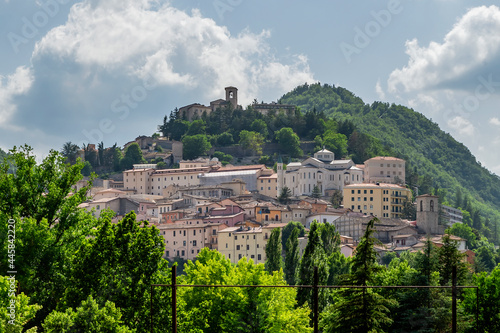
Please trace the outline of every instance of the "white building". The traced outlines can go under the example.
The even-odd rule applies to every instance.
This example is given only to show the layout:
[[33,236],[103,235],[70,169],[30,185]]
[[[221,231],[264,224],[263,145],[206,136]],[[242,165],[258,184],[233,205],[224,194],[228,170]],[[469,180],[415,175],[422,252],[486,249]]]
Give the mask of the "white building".
[[344,185],[363,183],[363,170],[357,167],[352,160],[334,160],[334,153],[325,149],[322,149],[314,154],[314,157],[311,157],[301,162],[293,162],[288,164],[285,171],[281,159],[280,159],[277,166],[278,180],[278,193],[281,193],[281,189],[285,186],[291,190],[292,196],[307,195],[311,195],[316,185],[324,196],[326,190],[338,190],[343,191]]

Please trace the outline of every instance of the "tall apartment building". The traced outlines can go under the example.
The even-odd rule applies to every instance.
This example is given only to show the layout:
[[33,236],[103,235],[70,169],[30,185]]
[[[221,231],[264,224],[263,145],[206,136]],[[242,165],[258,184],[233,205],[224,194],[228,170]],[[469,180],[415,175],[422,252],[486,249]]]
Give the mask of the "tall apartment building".
[[377,183],[364,183],[358,184],[348,185],[344,187],[343,196],[344,208],[349,208],[353,211],[384,218],[400,218],[405,200],[411,200],[412,195],[411,190],[395,184]]
[[372,183],[381,183],[404,184],[405,180],[405,161],[401,159],[393,157],[385,157],[379,156],[366,160],[364,163],[365,167],[364,174],[365,182]]

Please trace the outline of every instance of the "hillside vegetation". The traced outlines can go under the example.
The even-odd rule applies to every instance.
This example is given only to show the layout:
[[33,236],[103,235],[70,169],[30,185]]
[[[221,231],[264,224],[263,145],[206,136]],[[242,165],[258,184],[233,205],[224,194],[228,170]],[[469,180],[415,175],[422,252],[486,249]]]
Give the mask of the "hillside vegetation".
[[373,136],[396,155],[406,160],[409,167],[407,174],[407,183],[413,183],[412,177],[417,174],[421,177],[432,178],[432,186],[436,189],[441,187],[443,196],[449,194],[443,199],[451,203],[456,203],[456,197],[458,192],[466,196],[485,218],[493,218],[498,221],[500,214],[500,177],[490,172],[479,163],[466,146],[458,142],[449,134],[441,130],[437,124],[428,119],[422,114],[404,106],[386,103],[375,102],[371,105],[366,104],[351,92],[343,88],[334,86],[317,84],[309,85],[305,84],[284,95],[279,102],[289,104],[295,104],[303,110],[315,110],[339,121],[352,121],[359,131]]

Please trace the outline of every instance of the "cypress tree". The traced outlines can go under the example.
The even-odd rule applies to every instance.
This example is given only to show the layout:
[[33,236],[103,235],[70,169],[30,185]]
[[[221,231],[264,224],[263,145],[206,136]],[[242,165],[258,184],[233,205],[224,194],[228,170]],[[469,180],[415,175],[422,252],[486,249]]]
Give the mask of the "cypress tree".
[[282,256],[282,252],[281,233],[279,228],[272,229],[272,231],[265,250],[266,255],[265,270],[272,274],[272,272],[277,271],[281,269],[283,265]]

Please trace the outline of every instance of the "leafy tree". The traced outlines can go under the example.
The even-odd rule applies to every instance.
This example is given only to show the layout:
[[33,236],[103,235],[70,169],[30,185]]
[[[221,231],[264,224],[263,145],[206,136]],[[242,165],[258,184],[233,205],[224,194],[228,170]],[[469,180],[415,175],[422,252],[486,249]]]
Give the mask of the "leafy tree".
[[242,147],[243,149],[252,151],[254,154],[258,155],[262,155],[262,146],[264,142],[265,138],[259,133],[251,131],[243,130],[240,133],[240,138],[239,143]]
[[94,167],[98,166],[98,156],[97,152],[94,147],[89,144],[85,145],[86,144],[83,144],[84,158],[84,160],[89,162],[90,163],[92,167]]
[[91,237],[85,241],[75,254],[67,289],[62,304],[68,307],[76,307],[90,295],[100,306],[104,306],[107,300],[112,302],[122,309],[123,319],[131,328],[137,328],[143,321],[150,300],[149,291],[156,274],[160,274],[166,263],[162,258],[164,251],[164,242],[156,227],[148,225],[148,222],[137,222],[135,213],[131,212],[117,223],[111,223],[112,212],[103,212],[100,218],[100,226]]
[[183,147],[183,157],[188,160],[196,159],[198,157],[206,154],[212,147],[208,140],[206,135],[200,134],[192,136],[186,136],[182,139]]
[[311,196],[313,198],[320,198],[321,196],[321,192],[320,188],[316,185],[315,186],[314,184],[313,189]]
[[300,147],[300,138],[293,132],[292,128],[285,127],[275,132],[276,140],[280,145],[282,150],[287,154],[293,157],[299,157],[303,155],[303,151]]
[[[179,288],[179,331],[186,332],[311,332],[308,321],[309,308],[295,306],[296,289],[292,288],[188,288]],[[179,278],[179,283],[186,284],[254,285],[285,285],[282,271],[276,271],[271,275],[266,272],[263,264],[255,265],[252,260],[241,259],[236,266],[231,265],[230,261],[217,251],[213,251],[203,248],[200,253],[196,262],[189,261],[185,269],[186,275]]]
[[140,164],[145,162],[144,157],[143,159],[142,151],[138,143],[134,142],[134,143],[130,144],[125,150],[123,159],[120,162],[120,166],[122,170],[126,170],[131,169],[133,168],[133,164]]
[[[348,289],[340,289],[337,293],[337,302],[330,304],[322,315],[320,324],[324,332],[384,332],[384,327],[390,326],[393,321],[389,315],[389,307],[394,306],[398,303],[394,300],[384,298],[375,291],[371,289],[358,289],[350,288]],[[377,255],[373,248],[376,239],[373,237],[374,229],[374,224],[377,219],[375,218],[368,223],[367,228],[357,247],[355,256],[352,261],[351,273],[342,278],[342,283],[346,285],[367,286],[374,282],[376,274],[382,271],[384,267],[377,264]]]
[[[318,267],[318,271],[319,285],[326,285],[328,278],[328,270],[327,261],[321,237],[321,231],[319,223],[315,221],[311,223],[308,241],[301,260],[297,277],[299,285],[313,285],[313,275],[314,267]],[[311,308],[313,304],[312,291],[310,288],[299,288],[297,294],[298,304],[302,305],[307,302]],[[321,289],[319,292],[319,306],[320,312],[325,306],[327,293],[326,289]]]
[[[496,266],[489,275],[485,272],[475,275],[473,284],[479,287],[480,300],[479,301],[479,322],[480,332],[491,333],[500,331],[500,266]],[[466,313],[474,317],[476,313],[476,307],[478,303],[476,292],[474,289],[465,289],[464,294],[463,307]]]
[[185,134],[187,136],[191,136],[199,134],[206,134],[206,125],[205,121],[200,119],[201,120],[194,120],[190,123],[187,131]]
[[[70,264],[70,258],[78,246],[88,234],[94,223],[87,213],[76,208],[86,200],[90,185],[73,192],[72,188],[81,178],[82,161],[73,165],[65,164],[65,158],[55,151],[51,151],[41,163],[37,163],[30,147],[24,147],[12,149],[8,159],[0,168],[0,236],[1,248],[7,249],[7,220],[12,219],[17,220],[16,237],[16,268],[20,291],[31,297],[31,301],[44,307],[37,313],[35,319],[29,323],[30,326],[39,324],[41,319],[54,309],[64,291],[66,284],[66,271]],[[0,253],[0,268],[7,272],[7,250]],[[9,173],[9,161],[16,167],[16,173]]]
[[334,225],[329,223],[319,223],[319,227],[321,236],[322,243],[324,251],[327,257],[336,252],[340,252],[340,236],[336,229]]
[[341,205],[343,200],[343,196],[341,191],[339,190],[334,190],[334,191],[330,199],[330,201],[334,208],[339,208]]
[[226,131],[226,132],[221,133],[217,138],[217,142],[216,140],[217,145],[222,146],[228,146],[233,144],[234,142],[233,135],[229,132]]
[[282,252],[281,231],[279,227],[272,230],[270,237],[268,241],[265,249],[266,257],[265,267],[267,272],[271,273],[275,271],[279,271],[283,267]]
[[459,285],[464,283],[467,278],[468,272],[467,264],[463,262],[465,254],[462,254],[458,249],[457,241],[452,240],[448,234],[447,234],[442,237],[443,245],[437,250],[439,261],[440,284],[444,286],[451,283],[453,266],[457,267],[456,271],[457,273],[457,284]]
[[352,260],[351,257],[345,257],[340,251],[336,251],[331,254],[328,258],[328,262],[329,270],[328,280],[327,285],[340,285],[341,277],[347,274],[349,274]]
[[466,224],[462,223],[454,223],[451,228],[446,229],[446,233],[460,237],[466,240],[466,244],[468,248],[473,249],[476,247],[477,236],[476,235],[471,227]]
[[285,276],[287,283],[294,286],[296,282],[297,270],[300,258],[299,253],[299,244],[298,240],[299,234],[299,229],[294,227],[286,243],[285,269],[284,270]]
[[[24,326],[35,317],[36,312],[42,307],[36,304],[30,304],[30,298],[23,293],[18,294],[12,299],[9,294],[11,281],[9,277],[5,276],[0,276],[0,332],[21,332]],[[15,312],[15,320],[10,316],[11,312],[11,307]],[[27,332],[36,332],[36,328],[26,331]],[[14,304],[9,303],[13,299]]]
[[68,141],[64,144],[62,150],[61,148],[61,153],[63,157],[65,157],[67,162],[71,164],[72,164],[76,163],[76,159],[78,154],[79,148],[80,150],[79,146]]
[[287,204],[289,202],[291,195],[291,190],[286,186],[285,185],[282,189],[280,194],[278,198],[278,201],[283,204]]
[[403,202],[403,206],[401,218],[406,219],[413,221],[417,220],[416,219],[416,205],[412,202],[410,200],[406,200]]
[[70,308],[63,312],[54,311],[46,318],[43,324],[44,331],[48,333],[82,332],[97,333],[105,332],[114,333],[121,333],[134,332],[125,325],[121,319],[121,313],[120,309],[115,307],[114,303],[107,301],[101,309],[97,302],[90,296],[74,311]]
[[284,250],[287,251],[287,245],[288,239],[292,233],[294,229],[298,229],[298,237],[304,237],[305,233],[305,229],[303,225],[299,222],[295,221],[290,221],[282,230],[282,245]]
[[348,148],[348,141],[345,135],[340,133],[336,133],[332,130],[328,130],[323,134],[323,138],[319,137],[314,138],[317,145],[315,149],[319,150],[323,147],[333,152],[336,156],[341,158],[347,156]]
[[170,127],[169,128],[169,133],[170,133],[169,137],[173,140],[177,141],[181,141],[182,137],[188,132],[189,128],[189,122],[185,120],[177,119],[172,122]]
[[83,176],[90,176],[92,172],[92,168],[91,164],[87,161],[85,161],[84,165],[81,171],[81,172]]
[[261,134],[264,138],[268,137],[269,133],[268,132],[268,128],[266,122],[262,119],[256,119],[251,123],[250,128],[250,130]]
[[219,151],[215,151],[213,154],[213,157],[215,157],[219,159],[222,163],[222,164],[226,164],[230,163],[233,159],[233,158],[234,157],[229,154],[224,154],[224,153]]

